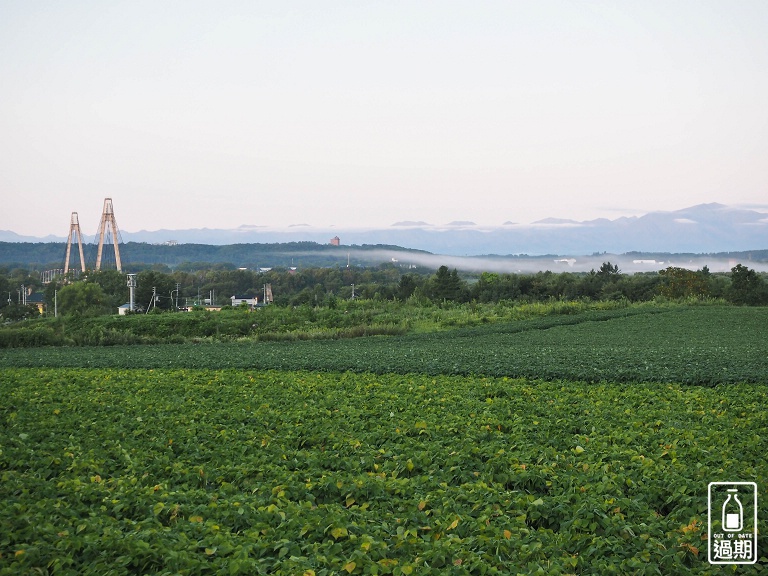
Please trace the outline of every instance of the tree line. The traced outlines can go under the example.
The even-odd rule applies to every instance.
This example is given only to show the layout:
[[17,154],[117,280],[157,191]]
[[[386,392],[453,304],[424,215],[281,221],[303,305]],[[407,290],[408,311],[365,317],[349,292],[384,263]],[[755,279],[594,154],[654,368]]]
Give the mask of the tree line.
[[[606,261],[599,269],[584,273],[544,271],[532,274],[484,272],[478,275],[461,275],[457,270],[442,266],[436,270],[421,268],[403,268],[391,263],[368,267],[318,267],[302,269],[276,268],[266,271],[234,269],[216,264],[205,269],[178,269],[171,272],[164,264],[146,268],[136,274],[135,304],[139,310],[164,311],[210,304],[228,305],[232,296],[254,298],[263,303],[265,286],[270,285],[275,304],[285,306],[333,306],[341,299],[421,300],[426,303],[523,301],[530,302],[557,300],[626,300],[636,302],[664,298],[672,299],[715,298],[738,304],[753,305],[768,305],[768,283],[763,275],[738,263],[729,273],[711,273],[706,267],[695,271],[674,267],[651,273],[624,274],[616,266]],[[126,275],[115,270],[89,271],[74,282],[59,278],[43,286],[38,273],[29,270],[0,268],[0,296],[0,314],[6,321],[38,315],[37,307],[23,305],[22,291],[42,293],[47,313],[74,314],[90,316],[116,313],[117,307],[129,301]]]

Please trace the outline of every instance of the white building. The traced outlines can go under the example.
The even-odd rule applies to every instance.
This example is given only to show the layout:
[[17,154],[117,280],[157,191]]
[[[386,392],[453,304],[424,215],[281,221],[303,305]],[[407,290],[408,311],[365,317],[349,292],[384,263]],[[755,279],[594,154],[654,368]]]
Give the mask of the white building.
[[231,303],[232,307],[238,307],[242,305],[246,305],[247,307],[252,308],[258,306],[258,297],[233,296],[231,298]]

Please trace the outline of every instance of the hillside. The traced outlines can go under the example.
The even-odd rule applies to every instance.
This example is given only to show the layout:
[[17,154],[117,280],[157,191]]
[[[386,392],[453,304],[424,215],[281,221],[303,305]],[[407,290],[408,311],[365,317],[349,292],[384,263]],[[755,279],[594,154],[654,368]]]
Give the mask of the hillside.
[[[311,242],[291,242],[287,243],[218,245],[204,244],[152,244],[140,242],[129,242],[120,245],[120,254],[124,267],[140,264],[162,264],[173,268],[185,263],[223,264],[254,269],[260,267],[323,267],[346,264],[353,254],[356,265],[376,265],[390,260],[399,254],[427,254],[422,251],[405,249],[401,247],[384,245],[336,246]],[[39,268],[63,268],[66,252],[66,242],[0,242],[0,265]],[[96,257],[96,245],[90,244],[85,247],[86,267],[93,267]],[[79,267],[79,257],[73,248],[69,266]],[[110,256],[111,247],[105,253]]]

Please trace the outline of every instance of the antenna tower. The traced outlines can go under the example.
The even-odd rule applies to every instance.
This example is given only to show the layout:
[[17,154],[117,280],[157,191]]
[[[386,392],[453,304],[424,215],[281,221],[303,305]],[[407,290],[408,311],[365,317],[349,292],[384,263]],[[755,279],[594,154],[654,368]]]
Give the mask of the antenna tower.
[[[112,202],[112,198],[105,198],[103,210],[99,230],[99,239],[95,269],[100,271],[105,237],[111,232],[115,255],[115,262],[117,271],[121,271],[121,260],[119,250],[119,241],[118,230],[114,214]],[[109,230],[106,228],[109,224]]]
[[68,273],[70,260],[72,241],[73,234],[76,234],[79,250],[81,268],[81,272],[85,272],[85,263],[83,249],[81,230],[80,228],[78,214],[77,212],[71,212],[71,221],[69,234],[67,243],[65,264],[64,269],[64,276],[66,277]]

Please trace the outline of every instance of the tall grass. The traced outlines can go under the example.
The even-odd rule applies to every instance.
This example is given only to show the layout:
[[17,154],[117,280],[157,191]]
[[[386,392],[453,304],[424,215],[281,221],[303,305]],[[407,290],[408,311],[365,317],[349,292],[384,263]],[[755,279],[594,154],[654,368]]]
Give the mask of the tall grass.
[[678,302],[665,299],[644,303],[632,303],[625,299],[597,301],[585,300],[553,300],[546,302],[503,301],[495,303],[462,303],[446,302],[435,304],[422,300],[412,299],[402,302],[357,299],[353,301],[337,302],[334,307],[315,307],[306,305],[297,307],[270,306],[252,311],[244,309],[226,309],[217,312],[201,311],[125,316],[42,318],[0,328],[0,348],[20,347],[146,344],[241,340],[284,341],[350,338],[374,335],[402,335],[408,333],[426,333],[498,323],[521,321],[539,317],[582,314],[587,312],[646,307],[661,307],[697,304],[723,303],[719,300]]

